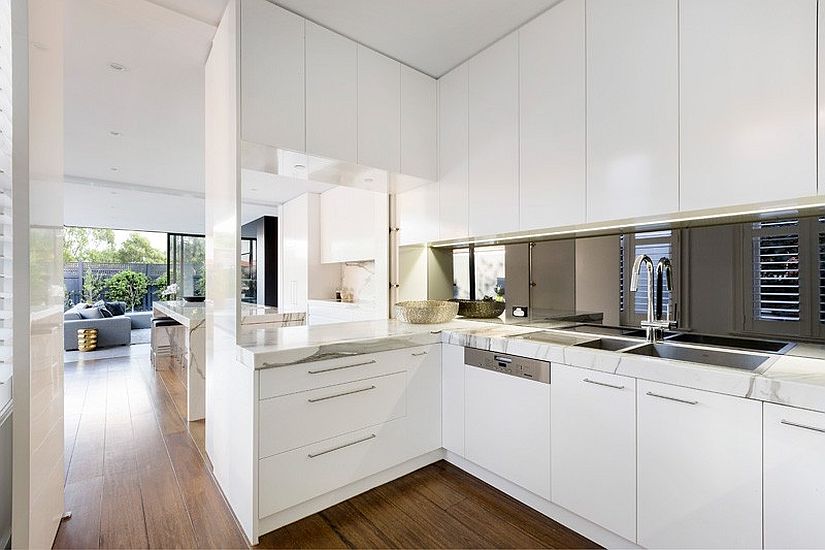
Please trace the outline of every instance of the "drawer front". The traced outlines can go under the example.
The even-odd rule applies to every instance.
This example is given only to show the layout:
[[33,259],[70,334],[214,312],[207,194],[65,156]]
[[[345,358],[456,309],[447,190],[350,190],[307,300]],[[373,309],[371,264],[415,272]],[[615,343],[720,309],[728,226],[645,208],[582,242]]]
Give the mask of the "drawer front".
[[401,418],[384,424],[276,455],[259,461],[258,483],[259,517],[263,518],[352,483],[440,447],[440,434],[433,432],[433,436],[424,438],[409,435],[419,431],[419,427],[410,426],[420,421],[410,418]]
[[407,372],[399,373],[282,396],[261,401],[259,412],[260,437],[259,442],[259,456],[263,458],[379,424],[404,416],[406,412],[406,397],[405,393]]
[[403,349],[377,353],[357,355],[349,357],[265,369],[260,372],[260,382],[259,399],[264,399],[319,388],[346,383],[403,371],[408,369],[420,362],[421,358],[439,353],[437,345]]

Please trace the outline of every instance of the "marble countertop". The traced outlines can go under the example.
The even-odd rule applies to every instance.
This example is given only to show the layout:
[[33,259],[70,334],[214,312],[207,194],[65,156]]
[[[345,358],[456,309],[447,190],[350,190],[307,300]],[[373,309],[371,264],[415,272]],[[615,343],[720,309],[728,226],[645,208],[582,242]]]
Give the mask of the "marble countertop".
[[153,302],[153,308],[189,328],[194,328],[204,323],[205,319],[205,305],[203,302],[197,303],[180,300],[178,301],[157,301]]
[[[751,371],[578,347],[574,344],[599,338],[591,335],[554,330],[540,329],[551,341],[540,341],[522,338],[527,334],[539,332],[538,327],[498,324],[465,320],[456,320],[440,325],[411,325],[392,320],[381,320],[330,325],[293,327],[278,329],[244,330],[239,341],[239,359],[248,366],[259,369],[436,343],[440,342],[534,358],[651,381],[659,382],[825,412],[825,360],[814,357],[801,357],[795,354],[773,355],[755,371]],[[797,352],[810,354],[814,349]]]
[[[303,324],[306,318],[306,312],[282,312],[273,307],[254,304],[241,303],[241,325],[274,323],[280,325],[287,323]],[[155,301],[152,306],[159,311],[189,328],[196,328],[204,323],[206,312],[205,302],[195,303],[183,301]]]

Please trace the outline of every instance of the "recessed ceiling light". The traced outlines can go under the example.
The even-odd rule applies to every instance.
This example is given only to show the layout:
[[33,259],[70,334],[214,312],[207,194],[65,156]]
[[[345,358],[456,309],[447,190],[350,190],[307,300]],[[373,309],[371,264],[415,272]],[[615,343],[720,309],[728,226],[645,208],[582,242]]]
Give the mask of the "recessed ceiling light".
[[112,130],[108,133],[112,136],[118,137],[122,135],[122,133],[118,131]]
[[120,171],[119,170],[119,168],[115,167],[111,167],[110,170],[114,172]]
[[118,192],[114,191],[111,191],[110,194],[113,195],[118,195]]
[[128,70],[127,67],[121,64],[115,62],[111,62],[108,66],[110,69],[119,72],[123,72]]
[[372,183],[374,182],[374,178],[370,177],[367,177],[363,179],[364,183]]
[[258,191],[258,188],[254,187],[253,188],[252,186],[251,191]]
[[295,164],[294,167],[297,170],[302,170],[306,168],[306,166],[302,164]]

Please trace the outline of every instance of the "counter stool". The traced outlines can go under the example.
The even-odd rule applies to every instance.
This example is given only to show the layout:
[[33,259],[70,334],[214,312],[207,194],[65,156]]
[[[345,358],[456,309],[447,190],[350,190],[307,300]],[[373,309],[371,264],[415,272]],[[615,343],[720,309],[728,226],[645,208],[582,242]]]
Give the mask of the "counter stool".
[[152,365],[156,370],[160,370],[159,358],[172,356],[172,352],[170,334],[169,330],[176,330],[179,326],[182,330],[183,326],[180,323],[168,317],[160,317],[152,319],[151,340],[151,361]]

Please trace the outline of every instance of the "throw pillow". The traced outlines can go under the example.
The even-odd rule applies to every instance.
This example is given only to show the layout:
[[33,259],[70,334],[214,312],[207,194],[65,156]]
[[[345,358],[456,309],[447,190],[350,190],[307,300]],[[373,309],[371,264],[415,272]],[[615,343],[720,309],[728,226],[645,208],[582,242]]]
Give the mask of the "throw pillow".
[[98,308],[103,318],[109,318],[113,317],[113,314],[105,307],[102,306]]
[[123,302],[106,302],[105,306],[108,311],[112,313],[113,316],[120,316],[125,315],[126,304]]
[[103,318],[101,311],[97,308],[86,308],[79,311],[79,315],[84,319],[99,319]]

